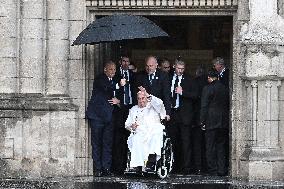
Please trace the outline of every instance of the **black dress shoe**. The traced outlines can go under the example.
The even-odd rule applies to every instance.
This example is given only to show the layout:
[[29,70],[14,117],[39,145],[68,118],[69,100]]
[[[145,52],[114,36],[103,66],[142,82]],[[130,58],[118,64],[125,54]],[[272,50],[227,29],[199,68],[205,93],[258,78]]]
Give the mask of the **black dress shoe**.
[[131,167],[129,170],[132,172],[142,172],[142,166],[137,166],[139,167]]
[[184,170],[183,168],[182,174],[185,175],[190,175],[194,174],[194,170],[189,168],[185,168]]
[[137,166],[139,167],[130,167],[128,171],[128,172],[140,175],[142,175],[142,166]]
[[218,176],[227,176],[227,174],[225,173],[217,173]]
[[105,169],[104,171],[103,169],[102,176],[114,176],[114,175],[109,169]]
[[148,172],[155,172],[156,160],[156,154],[151,154],[148,156],[148,160],[146,164],[145,171]]
[[181,174],[183,172],[181,170],[174,168],[173,168],[171,172],[171,174]]
[[200,169],[196,169],[198,170],[195,170],[194,174],[197,175],[201,175],[202,173]]
[[102,171],[100,170],[96,170],[93,175],[95,177],[102,177]]

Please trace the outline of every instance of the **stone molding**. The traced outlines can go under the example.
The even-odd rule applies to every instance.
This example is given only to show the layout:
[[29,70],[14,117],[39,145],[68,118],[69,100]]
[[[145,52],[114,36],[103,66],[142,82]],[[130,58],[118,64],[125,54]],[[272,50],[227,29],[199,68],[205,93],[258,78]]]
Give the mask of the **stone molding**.
[[72,99],[66,95],[66,96],[61,95],[45,96],[41,94],[19,94],[11,93],[9,94],[0,94],[0,111],[3,110],[25,110],[46,111],[78,111],[78,106],[77,106],[72,103]]
[[9,94],[0,94],[0,164],[1,168],[0,173],[0,178],[39,178],[52,177],[73,176],[77,173],[75,169],[76,163],[76,137],[78,137],[78,120],[77,116],[78,106],[74,105],[71,98],[66,95],[57,95],[45,96],[41,94],[18,94],[13,93]]

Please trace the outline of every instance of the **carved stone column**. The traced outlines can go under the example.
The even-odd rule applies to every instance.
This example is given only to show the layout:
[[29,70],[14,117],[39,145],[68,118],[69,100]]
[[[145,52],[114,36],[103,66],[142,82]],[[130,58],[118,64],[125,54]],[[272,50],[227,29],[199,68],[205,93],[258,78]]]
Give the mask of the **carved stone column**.
[[68,57],[70,49],[70,44],[68,35],[69,33],[69,1],[63,0],[47,0],[47,49],[46,68],[47,72],[46,79],[46,94],[67,94],[68,79],[67,81],[68,61]]
[[15,93],[17,90],[17,62],[18,62],[17,53],[18,32],[17,25],[17,13],[13,10],[17,10],[19,4],[15,1],[7,0],[3,0],[5,1],[1,1],[0,16],[0,24],[1,22],[0,31],[1,35],[0,40],[0,68],[1,66],[0,73],[0,93]]
[[248,107],[252,116],[248,115],[249,120],[247,123],[252,125],[248,125],[248,143],[249,144],[242,154],[241,159],[242,174],[246,176],[249,180],[279,180],[283,179],[283,172],[280,171],[284,169],[284,156],[281,149],[282,148],[279,144],[280,136],[279,130],[280,122],[279,113],[280,109],[279,94],[279,88],[281,85],[281,81],[276,78],[246,78],[252,84],[246,89],[252,91],[247,93],[252,95],[249,98]]
[[43,60],[44,56],[43,49],[44,45],[43,41],[44,35],[44,22],[45,14],[44,16],[45,8],[44,1],[40,0],[35,0],[33,1],[21,1],[21,12],[22,10],[21,19],[21,23],[20,28],[21,32],[20,53],[20,88],[20,93],[43,93]]

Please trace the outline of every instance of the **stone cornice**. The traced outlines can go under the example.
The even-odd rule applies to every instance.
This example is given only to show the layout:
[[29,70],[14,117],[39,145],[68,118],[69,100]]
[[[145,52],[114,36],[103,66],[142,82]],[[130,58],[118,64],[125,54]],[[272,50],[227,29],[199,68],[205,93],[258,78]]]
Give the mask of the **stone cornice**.
[[0,94],[0,110],[26,110],[47,111],[77,111],[78,107],[72,103],[72,99],[70,97],[66,96],[56,95],[46,96],[39,94],[14,94],[16,93],[8,94],[2,94],[4,93]]
[[275,75],[259,76],[255,77],[250,77],[242,75],[243,76],[239,76],[242,80],[251,81],[255,80],[258,81],[265,81],[269,80],[276,81],[280,81],[284,80],[284,77],[280,77]]

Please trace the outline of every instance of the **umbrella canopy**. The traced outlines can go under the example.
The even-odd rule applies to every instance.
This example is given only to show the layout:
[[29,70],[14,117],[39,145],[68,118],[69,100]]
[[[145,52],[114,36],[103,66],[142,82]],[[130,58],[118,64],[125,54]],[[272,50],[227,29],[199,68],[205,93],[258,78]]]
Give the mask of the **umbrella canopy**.
[[87,26],[79,35],[73,43],[72,45],[91,44],[103,42],[109,42],[122,40],[127,39],[135,39],[152,38],[157,37],[168,36],[169,35],[154,23],[148,19],[144,17],[140,16],[120,14],[115,14],[117,15],[106,16],[96,20],[92,23]]

